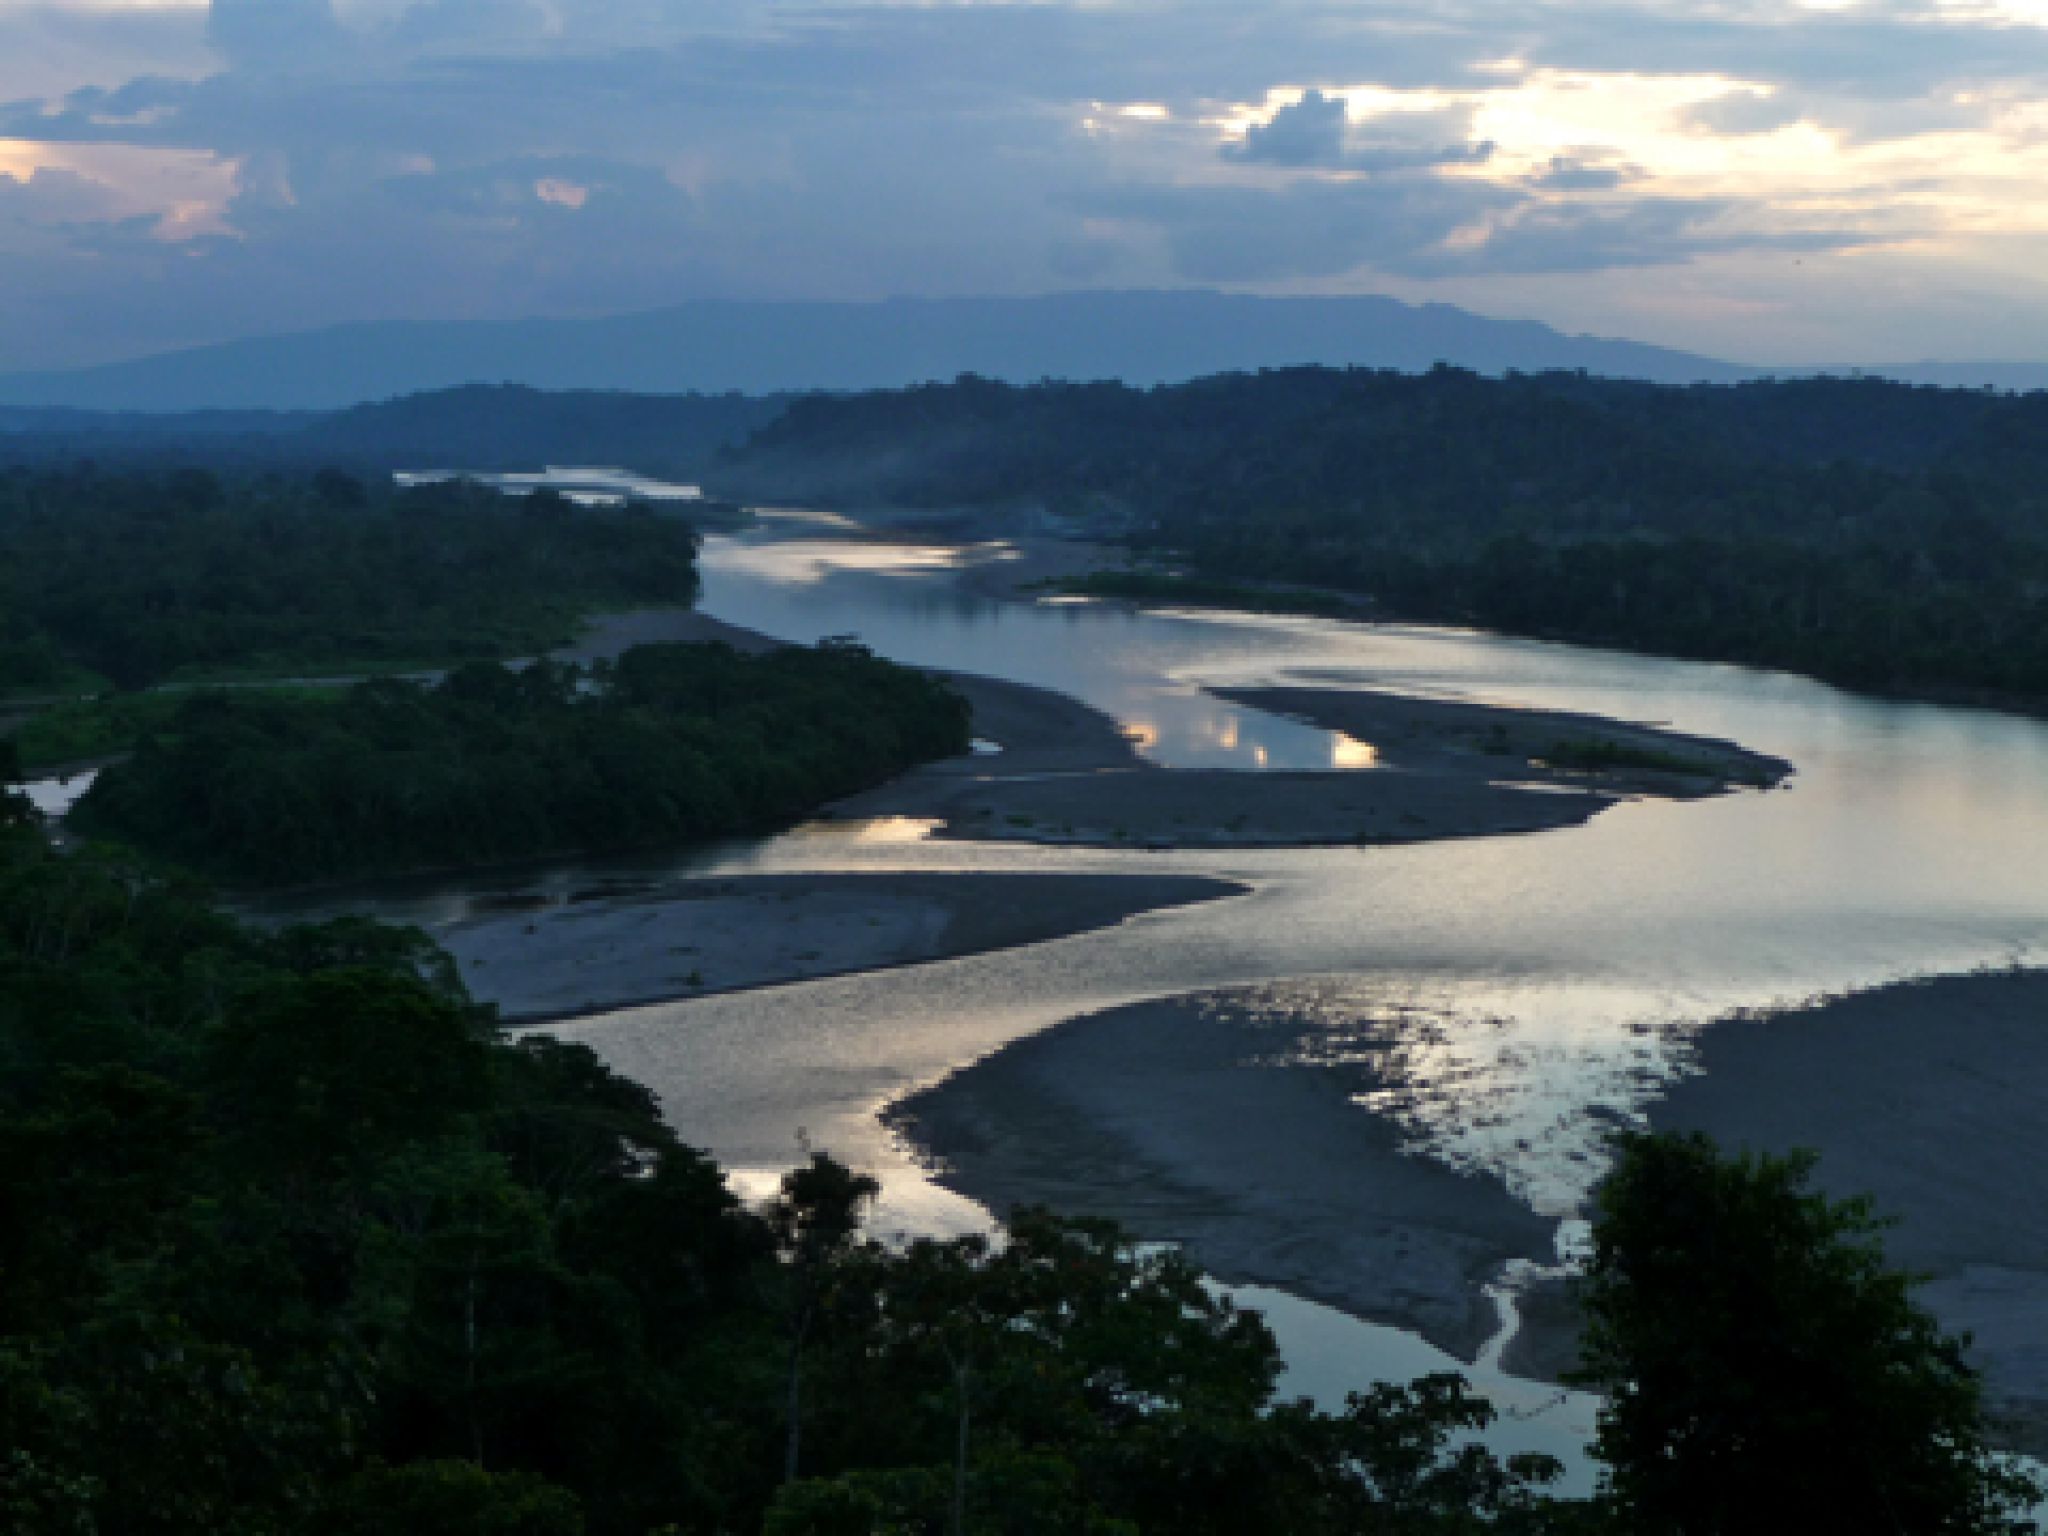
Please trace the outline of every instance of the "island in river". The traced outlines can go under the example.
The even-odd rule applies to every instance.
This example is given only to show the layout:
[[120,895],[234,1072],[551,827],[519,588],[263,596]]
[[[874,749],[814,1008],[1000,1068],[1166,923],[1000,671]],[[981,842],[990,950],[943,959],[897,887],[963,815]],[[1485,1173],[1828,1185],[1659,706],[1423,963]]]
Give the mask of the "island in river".
[[[937,675],[969,703],[980,751],[924,765],[823,810],[823,819],[854,823],[893,819],[946,838],[1117,847],[1241,847],[1407,842],[1536,831],[1577,825],[1629,795],[1692,796],[1779,782],[1791,765],[1730,744],[1596,717],[1384,694],[1300,689],[1244,691],[1229,696],[1361,736],[1358,771],[1260,774],[1159,768],[1108,716],[1047,688],[946,671]],[[569,1015],[966,954],[1088,931],[1138,913],[1242,890],[1231,882],[1167,876],[928,873],[675,880],[616,901],[514,904],[474,915],[441,933],[474,993],[518,1020]],[[718,642],[758,654],[776,642],[698,613],[647,613],[602,619],[575,655],[590,659],[632,644]],[[1562,742],[1584,753],[1584,767],[1547,762]]]
[[1166,769],[1147,762],[1111,720],[1077,703],[1019,685],[945,674],[973,705],[976,734],[1004,746],[1001,759],[957,758],[921,768],[830,808],[836,818],[899,816],[931,819],[942,837],[1092,846],[1229,848],[1399,843],[1541,831],[1580,824],[1628,796],[1687,798],[1779,784],[1793,765],[1722,741],[1582,714],[1348,689],[1213,689],[1220,697],[1331,729],[1355,767],[1328,773]]

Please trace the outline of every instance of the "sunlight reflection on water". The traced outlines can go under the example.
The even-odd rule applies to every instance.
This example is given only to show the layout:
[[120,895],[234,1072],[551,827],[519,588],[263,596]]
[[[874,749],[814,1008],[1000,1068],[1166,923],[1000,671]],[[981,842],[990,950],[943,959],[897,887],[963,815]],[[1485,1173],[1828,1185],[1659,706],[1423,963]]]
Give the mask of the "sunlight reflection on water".
[[871,1118],[876,1105],[1022,1033],[1098,1008],[1211,988],[1235,989],[1299,1028],[1301,1057],[1392,1076],[1377,1101],[1451,1161],[1492,1169],[1543,1209],[1568,1215],[1598,1170],[1600,1137],[1686,1066],[1689,1033],[1714,1017],[1905,977],[2037,958],[2048,943],[2048,727],[2008,716],[1859,699],[1792,676],[1597,652],[1464,632],[1232,615],[1147,615],[1104,605],[992,604],[920,575],[939,562],[929,550],[806,539],[766,545],[717,538],[706,545],[706,607],[718,617],[802,641],[853,631],[885,655],[1056,687],[1145,729],[1144,750],[1167,765],[1329,767],[1340,750],[1332,734],[1213,698],[1198,683],[1348,682],[1665,722],[1790,758],[1799,772],[1787,789],[1690,803],[1630,802],[1569,831],[1398,848],[1149,853],[863,840],[809,829],[733,855],[719,869],[892,868],[1207,872],[1253,884],[1253,895],[1003,954],[667,1006],[584,1026],[661,1083],[681,1121],[734,1156],[770,1164],[795,1123],[908,1174]]
[[[1053,687],[1140,731],[1141,750],[1168,767],[1373,768],[1372,746],[1214,698],[1199,685],[1363,685],[1667,723],[1790,759],[1798,773],[1785,789],[1689,803],[1632,801],[1567,831],[1402,847],[1156,852],[934,841],[925,822],[811,824],[769,840],[377,893],[380,912],[433,926],[503,903],[632,892],[671,877],[851,870],[1154,873],[1222,876],[1251,891],[1038,946],[618,1012],[559,1026],[655,1089],[686,1138],[718,1155],[749,1195],[764,1195],[799,1154],[798,1134],[883,1176],[877,1231],[949,1234],[986,1224],[986,1212],[937,1186],[879,1118],[885,1105],[1018,1038],[1076,1016],[1151,999],[1215,990],[1269,1025],[1276,1058],[1350,1076],[1356,1097],[1452,1164],[1489,1170],[1547,1214],[1572,1217],[1602,1167],[1602,1137],[1688,1068],[1690,1040],[1712,1019],[1917,975],[2042,959],[2048,936],[2048,725],[2016,717],[1856,698],[1792,676],[1554,646],[1467,632],[1220,614],[1145,614],[1098,603],[997,604],[966,594],[952,578],[961,565],[1005,553],[819,539],[710,539],[704,607],[716,617],[802,642],[852,632],[885,656]],[[1289,1387],[1331,1401],[1352,1385],[1451,1365],[1421,1340],[1276,1292],[1238,1291],[1266,1309],[1290,1359]],[[1591,1403],[1483,1370],[1480,1384],[1512,1411],[1496,1446],[1570,1453],[1591,1427]]]

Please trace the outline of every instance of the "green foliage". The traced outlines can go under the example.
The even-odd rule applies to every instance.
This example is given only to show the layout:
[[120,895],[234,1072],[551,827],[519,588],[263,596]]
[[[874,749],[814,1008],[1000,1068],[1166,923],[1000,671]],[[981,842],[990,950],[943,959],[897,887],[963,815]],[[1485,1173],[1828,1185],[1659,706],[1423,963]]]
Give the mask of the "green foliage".
[[23,773],[17,746],[12,739],[0,737],[0,835],[5,835],[8,829],[30,825],[39,821],[40,815],[32,799],[14,787],[23,779]]
[[1675,753],[1606,738],[1566,738],[1556,742],[1542,752],[1541,760],[1550,766],[1575,772],[1606,773],[1621,771],[1639,771],[1711,778],[1720,776],[1721,771],[1716,765]]
[[180,706],[181,698],[175,693],[106,693],[94,697],[69,699],[38,711],[21,725],[14,738],[23,768],[35,773],[128,751],[145,733],[163,724]]
[[967,705],[939,683],[845,645],[747,656],[722,646],[635,647],[616,664],[586,671],[542,663],[519,672],[473,664],[430,686],[384,678],[329,695],[234,691],[187,696],[126,762],[107,767],[71,815],[79,832],[117,839],[227,882],[277,884],[663,845],[772,827],[925,761],[966,750]]
[[638,510],[560,512],[459,482],[395,491],[338,474],[222,478],[202,469],[111,471],[84,467],[0,470],[0,693],[77,693],[87,672],[134,689],[177,676],[329,674],[534,653],[571,639],[581,616],[604,605],[689,603],[697,590],[694,531],[686,524]]
[[418,1462],[400,1467],[374,1466],[355,1476],[332,1501],[333,1511],[320,1527],[321,1536],[386,1536],[403,1531],[408,1536],[581,1536],[585,1529],[578,1501],[566,1491],[521,1472],[494,1474],[469,1462]]
[[[24,771],[38,773],[129,752],[142,738],[164,727],[180,711],[189,696],[187,690],[173,689],[144,692],[109,692],[66,700],[40,709],[24,721],[13,737]],[[317,702],[333,698],[332,688],[276,684],[261,686],[262,693]]]
[[[31,827],[0,838],[0,1517],[27,1536],[418,1532],[543,1536],[878,1531],[1012,1533],[1464,1531],[1503,1512],[1542,1509],[1527,1478],[1451,1441],[1485,1415],[1449,1383],[1377,1392],[1335,1418],[1271,1400],[1279,1361],[1265,1328],[1213,1296],[1180,1258],[1134,1253],[1110,1227],[1024,1212],[1000,1248],[978,1239],[885,1249],[856,1230],[873,1184],[821,1155],[796,1170],[767,1211],[743,1209],[717,1169],[662,1124],[652,1097],[575,1044],[501,1035],[419,936],[355,921],[266,934],[223,920],[195,892],[148,879],[110,853],[56,857]],[[789,1470],[792,1339],[801,1343],[802,1466]]]
[[578,1044],[503,1035],[423,936],[355,920],[266,934],[103,850],[56,856],[32,824],[0,835],[0,1524],[33,1536],[433,1532],[613,1536],[766,1530],[786,1536],[1124,1536],[1132,1533],[1447,1536],[1865,1529],[1989,1532],[2016,1487],[1984,1455],[1968,1373],[1878,1258],[1864,1215],[1808,1193],[1803,1163],[1723,1162],[1701,1143],[1632,1143],[1605,1195],[1592,1280],[1591,1370],[1614,1397],[1600,1443],[1613,1468],[1615,1519],[1544,1496],[1555,1467],[1536,1457],[1504,1463],[1473,1442],[1491,1410],[1455,1377],[1368,1388],[1336,1414],[1274,1399],[1280,1359],[1264,1324],[1220,1298],[1179,1255],[1135,1250],[1109,1225],[1018,1211],[1001,1243],[978,1237],[883,1247],[858,1230],[873,1182],[813,1155],[763,1211],[744,1209],[715,1165],[680,1142],[651,1097]]
[[1584,1294],[1587,1317],[1583,1380],[1607,1394],[1597,1443],[1624,1528],[1651,1536],[1706,1536],[1832,1530],[1985,1533],[2013,1530],[2035,1492],[1984,1444],[1975,1378],[1963,1361],[1962,1346],[1912,1300],[1910,1278],[1885,1265],[1876,1222],[1863,1202],[1835,1202],[1810,1188],[1811,1156],[1724,1158],[1705,1137],[1623,1137],[1618,1166],[1602,1188]]

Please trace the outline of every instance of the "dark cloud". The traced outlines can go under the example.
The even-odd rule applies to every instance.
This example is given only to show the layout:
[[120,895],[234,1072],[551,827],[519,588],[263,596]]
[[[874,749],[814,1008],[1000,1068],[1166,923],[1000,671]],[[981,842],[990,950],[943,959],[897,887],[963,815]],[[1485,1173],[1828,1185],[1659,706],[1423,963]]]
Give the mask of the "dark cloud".
[[1360,125],[1351,121],[1345,100],[1311,89],[1295,102],[1279,108],[1267,122],[1251,124],[1241,139],[1225,142],[1220,151],[1224,159],[1238,163],[1383,174],[1446,166],[1485,164],[1496,151],[1494,143],[1463,138],[1443,143],[1442,135],[1469,129],[1470,111],[1383,114]]
[[1344,99],[1327,97],[1319,90],[1311,89],[1295,102],[1278,109],[1267,123],[1249,125],[1241,141],[1224,146],[1225,157],[1244,162],[1294,166],[1334,165],[1343,162],[1347,148],[1348,111]]
[[1545,168],[1530,179],[1531,184],[1549,190],[1570,191],[1613,190],[1642,176],[1640,168],[1612,158],[1561,155],[1553,157]]

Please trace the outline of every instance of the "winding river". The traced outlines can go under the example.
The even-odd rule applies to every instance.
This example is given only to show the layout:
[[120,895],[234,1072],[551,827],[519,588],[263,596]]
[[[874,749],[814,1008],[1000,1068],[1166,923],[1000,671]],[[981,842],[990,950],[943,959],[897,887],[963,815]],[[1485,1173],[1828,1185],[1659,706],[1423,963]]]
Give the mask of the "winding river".
[[[1797,765],[1787,787],[1699,802],[1631,801],[1569,831],[1404,847],[1148,852],[935,842],[902,824],[815,826],[694,860],[698,872],[842,870],[1171,870],[1240,880],[1250,893],[1024,949],[621,1011],[563,1026],[657,1089],[676,1124],[756,1187],[792,1161],[799,1134],[880,1172],[889,1187],[885,1224],[939,1231],[983,1218],[931,1183],[876,1116],[889,1101],[1029,1032],[1121,1004],[1228,987],[1321,1023],[1319,1051],[1335,1062],[1364,1021],[1402,1019],[1410,1093],[1395,1112],[1440,1157],[1493,1171],[1540,1211],[1569,1218],[1599,1170],[1600,1135],[1684,1068],[1694,1032],[1720,1016],[1928,974],[2043,960],[2048,940],[2048,725],[1998,714],[1854,697],[1797,677],[1440,630],[982,599],[967,568],[1012,553],[858,541],[789,524],[705,545],[703,607],[715,617],[799,642],[850,633],[890,658],[993,675],[1071,693],[1114,716],[1166,766],[1372,770],[1355,742],[1213,698],[1202,684],[1362,685],[1607,714],[1730,739]],[[1263,1293],[1309,1390],[1449,1364],[1420,1342]],[[1579,1399],[1506,1426],[1503,1444],[1557,1449],[1583,1433],[1590,1409]],[[1483,1370],[1481,1381],[1518,1415],[1555,1395]],[[453,916],[444,895],[397,916]]]
[[1390,1011],[1430,1026],[1413,1062],[1415,1127],[1440,1155],[1492,1168],[1541,1210],[1568,1214],[1597,1170],[1594,1152],[1609,1110],[1633,1108],[1684,1062],[1687,1033],[1719,1016],[1922,975],[2040,960],[2048,950],[2048,724],[1991,713],[1859,698],[1796,677],[1439,630],[1367,627],[1307,619],[1140,613],[1091,604],[1004,604],[963,594],[953,551],[823,540],[714,540],[707,546],[704,607],[716,617],[798,641],[851,633],[892,658],[1002,676],[1071,693],[1117,717],[1166,765],[1329,769],[1348,755],[1344,738],[1215,699],[1201,683],[1356,683],[1664,722],[1790,759],[1798,772],[1785,788],[1700,802],[1629,802],[1578,828],[1526,836],[1376,849],[1126,852],[922,841],[898,828],[816,827],[720,856],[711,869],[1176,869],[1243,880],[1252,894],[1019,951],[638,1010],[581,1025],[651,1075],[685,1124],[739,1168],[786,1163],[794,1127],[886,1165],[892,1156],[873,1107],[1023,1032],[1112,1005],[1212,988],[1263,987],[1276,1007],[1324,1016],[1336,1051],[1347,1020]]

